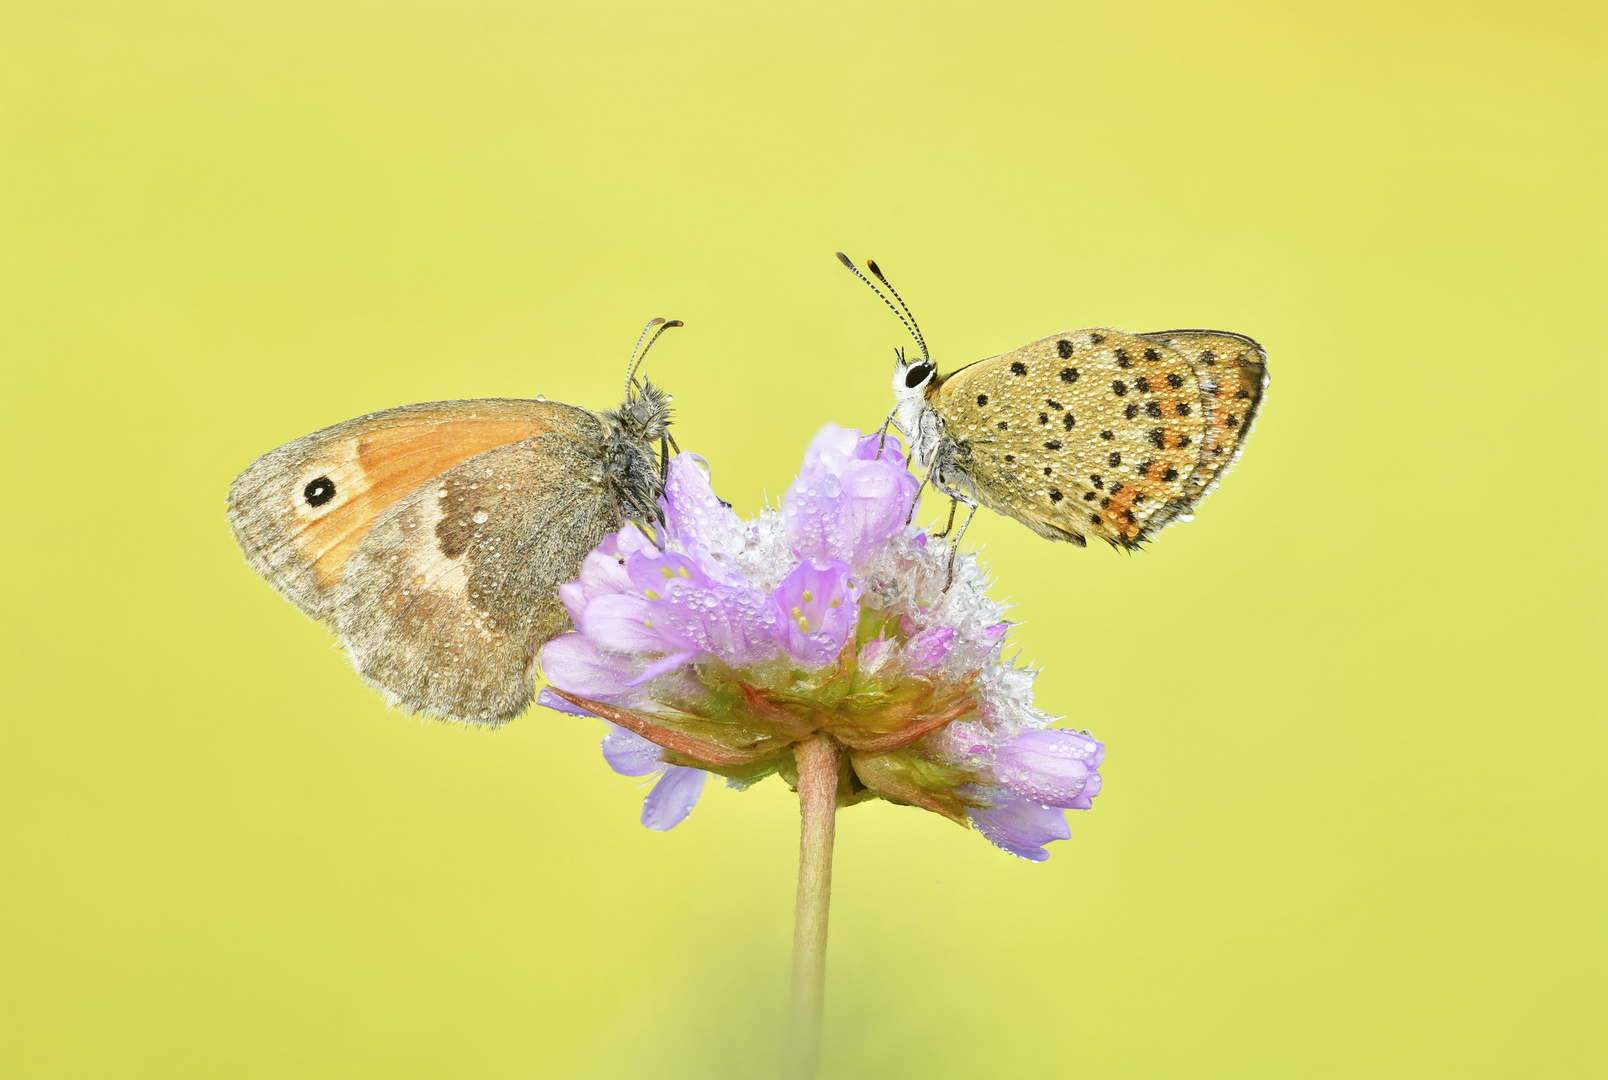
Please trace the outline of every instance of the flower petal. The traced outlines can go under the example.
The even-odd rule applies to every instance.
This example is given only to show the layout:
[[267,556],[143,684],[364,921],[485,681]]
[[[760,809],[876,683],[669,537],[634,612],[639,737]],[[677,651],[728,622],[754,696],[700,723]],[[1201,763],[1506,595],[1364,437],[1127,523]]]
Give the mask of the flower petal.
[[612,698],[626,691],[635,673],[630,657],[603,652],[590,640],[578,632],[561,635],[547,642],[541,652],[541,666],[546,679],[555,686],[575,695],[597,700]]
[[947,626],[936,626],[917,635],[909,641],[906,650],[906,667],[915,674],[923,674],[929,672],[941,665],[953,646],[956,638],[956,630]]
[[670,765],[666,767],[664,774],[645,799],[641,819],[643,826],[658,831],[668,831],[688,816],[700,797],[708,774],[697,768]]
[[664,767],[664,763],[660,759],[664,749],[637,734],[617,725],[610,724],[601,744],[601,750],[607,764],[617,774],[632,776],[648,775]]
[[862,437],[858,431],[829,425],[822,428],[807,450],[800,471],[783,498],[783,517],[795,554],[841,559],[856,567],[903,526],[920,485],[905,466],[896,440],[890,439],[880,459],[877,455],[878,435]]
[[775,606],[762,590],[751,586],[714,585],[706,588],[679,583],[671,586],[662,600],[653,604],[655,624],[668,635],[688,642],[689,646],[712,654],[734,667],[749,665],[774,656],[778,652],[779,619]]
[[800,663],[817,666],[833,662],[858,625],[860,588],[852,578],[847,564],[840,560],[805,559],[778,584],[772,597],[783,618],[783,643],[789,654]]
[[1001,790],[996,797],[995,805],[988,809],[968,809],[968,814],[975,828],[997,847],[1026,860],[1040,862],[1049,856],[1043,845],[1051,841],[1069,839],[1071,832],[1062,810],[1043,806]]
[[741,533],[742,521],[713,491],[708,478],[709,467],[705,459],[689,452],[682,452],[671,460],[664,487],[667,529],[685,545],[722,546]]
[[555,694],[549,687],[543,687],[538,694],[535,704],[569,715],[590,717],[596,715],[589,711],[573,704]]
[[617,594],[598,597],[587,604],[580,626],[582,631],[602,648],[620,652],[657,653],[682,650],[691,644],[686,638],[667,634],[652,622],[653,607],[644,597],[634,594]]
[[1093,738],[1062,729],[1024,731],[1001,745],[995,753],[994,774],[999,783],[1018,795],[1043,805],[1070,808],[1079,803],[1086,804],[1100,789],[1099,775],[1095,770],[1105,753],[1104,745]]
[[701,650],[693,649],[680,651],[654,661],[639,675],[630,681],[628,685],[632,687],[638,686],[671,671],[678,669],[700,655]]

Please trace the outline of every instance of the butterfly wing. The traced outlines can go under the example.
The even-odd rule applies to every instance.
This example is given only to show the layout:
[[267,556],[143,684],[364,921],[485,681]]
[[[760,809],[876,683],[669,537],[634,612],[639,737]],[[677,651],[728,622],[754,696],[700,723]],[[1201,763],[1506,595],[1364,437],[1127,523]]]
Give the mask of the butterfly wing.
[[1192,365],[1201,384],[1201,409],[1205,424],[1197,466],[1185,482],[1187,510],[1211,492],[1240,455],[1257,415],[1269,380],[1264,349],[1251,338],[1229,332],[1206,330],[1174,330],[1137,335],[1180,352]]
[[[573,578],[583,556],[621,520],[603,479],[601,422],[588,411],[555,402],[485,399],[412,405],[364,416],[308,435],[260,457],[236,479],[229,493],[229,519],[246,559],[273,587],[307,614],[333,625],[363,676],[410,710],[493,722],[518,713],[529,696],[534,649],[569,624],[556,597],[556,585]],[[527,554],[540,565],[498,573]],[[446,514],[473,496],[467,519]]]
[[1015,351],[962,368],[937,384],[930,398],[953,445],[952,462],[980,503],[1020,521],[1043,536],[1080,544],[1090,534],[1127,549],[1139,546],[1158,529],[1185,514],[1205,489],[1191,490],[1207,428],[1201,379],[1193,363],[1180,351],[1157,340],[1098,327],[1050,336]]
[[556,590],[577,576],[582,559],[610,532],[619,529],[622,517],[605,483],[602,462],[589,445],[548,434],[480,454],[404,497],[376,523],[352,554],[337,590],[333,623],[360,674],[394,703],[415,712],[493,725],[523,712],[532,697],[536,654],[542,643],[571,626]]

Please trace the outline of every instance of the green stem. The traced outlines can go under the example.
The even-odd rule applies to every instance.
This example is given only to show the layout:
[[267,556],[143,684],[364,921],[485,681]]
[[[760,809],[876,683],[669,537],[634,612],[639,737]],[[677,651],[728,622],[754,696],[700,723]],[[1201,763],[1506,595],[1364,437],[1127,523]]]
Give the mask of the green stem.
[[830,735],[815,734],[795,745],[801,815],[799,879],[795,913],[790,1063],[792,1075],[803,1080],[815,1075],[820,1042],[837,788],[842,748]]

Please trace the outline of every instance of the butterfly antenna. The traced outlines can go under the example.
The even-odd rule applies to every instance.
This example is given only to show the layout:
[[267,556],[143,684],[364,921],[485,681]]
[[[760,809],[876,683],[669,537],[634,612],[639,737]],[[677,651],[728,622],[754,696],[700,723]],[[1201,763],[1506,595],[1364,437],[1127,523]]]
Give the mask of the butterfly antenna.
[[645,326],[628,361],[628,373],[626,389],[626,394],[629,398],[639,354],[641,350],[643,341],[647,338],[649,332],[665,321],[661,318],[654,318]]
[[930,359],[927,348],[915,317],[891,283],[880,269],[874,260],[868,260],[868,267],[872,273],[893,295],[908,317],[918,343],[921,347],[925,359]]
[[839,261],[877,294],[896,316],[910,333],[922,350],[924,359],[929,359],[925,343],[912,321],[868,278],[861,272],[845,254],[840,251],[836,253]]
[[[630,395],[631,389],[636,383],[636,372],[652,347],[666,329],[685,326],[682,320],[666,320],[658,317],[648,324],[639,340],[640,355],[634,350],[631,364],[628,370],[626,393]],[[657,330],[643,347],[642,340],[656,325]]]

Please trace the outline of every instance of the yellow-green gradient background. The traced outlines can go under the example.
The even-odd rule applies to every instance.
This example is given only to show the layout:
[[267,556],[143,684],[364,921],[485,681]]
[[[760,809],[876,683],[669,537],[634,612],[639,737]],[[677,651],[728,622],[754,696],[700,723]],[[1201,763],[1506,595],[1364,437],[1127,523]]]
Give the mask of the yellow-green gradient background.
[[496,734],[403,718],[359,683],[328,638],[250,574],[228,535],[222,499],[233,474],[278,443],[367,411],[420,400],[537,393],[599,409],[617,402],[626,352],[650,315],[683,317],[650,366],[677,395],[679,434],[745,514],[782,492],[823,421],[873,427],[886,410],[895,320],[831,258],[835,247],[879,259],[911,302],[946,368],[1082,325],[1223,327],[1255,335],[1271,354],[1272,392],[1241,465],[1199,514],[1138,556],[1052,545],[989,513],[972,527],[1015,610],[1043,706],[1109,742],[1106,790],[1042,867],[1017,862],[931,814],[875,803],[840,815],[825,1067],[829,1077],[1482,1077],[1602,1075],[1605,951],[1602,531],[1605,24],[1601,4],[446,3],[8,3],[0,17],[0,356],[4,410],[4,745],[0,752],[0,1071],[8,1077],[757,1077],[773,1070],[790,943],[797,804],[776,780],[743,795],[712,787],[688,822],[664,836],[636,824],[642,792],[602,764],[598,725],[537,710]]

